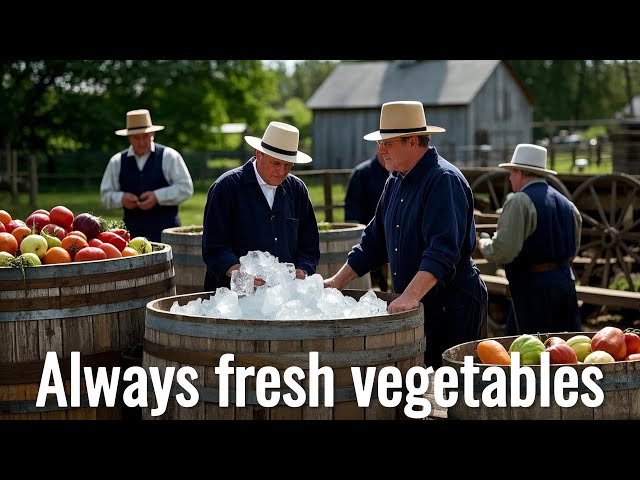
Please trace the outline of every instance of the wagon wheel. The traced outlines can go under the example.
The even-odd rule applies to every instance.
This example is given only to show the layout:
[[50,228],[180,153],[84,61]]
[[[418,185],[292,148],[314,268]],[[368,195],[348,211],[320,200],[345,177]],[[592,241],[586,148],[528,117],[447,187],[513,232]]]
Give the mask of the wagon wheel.
[[640,216],[633,213],[640,205],[640,181],[626,174],[614,172],[614,173],[591,177],[577,187],[573,194],[573,202],[580,211],[583,219],[580,255],[579,261],[585,264],[580,277],[581,284],[608,288],[612,279],[617,276],[623,276],[632,290],[634,284],[632,275],[640,266]]
[[[490,211],[485,213],[494,213],[503,206],[506,196],[512,191],[508,171],[500,170],[502,171],[495,171],[487,172],[479,176],[471,185],[475,198],[483,194],[488,194],[488,205],[485,209]],[[549,175],[545,177],[549,184],[555,188],[566,197],[571,200],[571,194],[564,184],[555,176]],[[477,198],[475,207],[482,211],[480,198]]]

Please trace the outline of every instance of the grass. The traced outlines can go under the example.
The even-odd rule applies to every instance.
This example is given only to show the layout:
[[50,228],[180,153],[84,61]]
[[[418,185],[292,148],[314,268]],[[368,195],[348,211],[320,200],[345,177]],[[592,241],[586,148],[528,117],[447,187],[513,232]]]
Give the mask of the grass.
[[[63,205],[70,209],[75,215],[86,212],[100,216],[107,220],[120,220],[122,216],[122,209],[106,209],[99,198],[99,185],[94,188],[88,189],[80,188],[70,191],[60,188],[56,191],[45,191],[39,193],[36,207],[29,205],[29,197],[27,193],[20,193],[17,204],[12,202],[9,192],[0,191],[0,209],[5,210],[14,218],[25,220],[35,209],[40,208],[48,210],[58,205]],[[180,205],[179,214],[182,225],[203,225],[204,207],[210,182],[195,180],[194,185],[194,195]],[[313,205],[324,205],[324,193],[321,179],[306,177],[305,181],[309,187],[310,195]],[[333,184],[332,189],[333,203],[344,203],[345,186],[341,184]],[[344,208],[338,208],[333,211],[334,216],[333,222],[344,222]],[[324,211],[318,210],[316,214],[318,222],[325,221]]]

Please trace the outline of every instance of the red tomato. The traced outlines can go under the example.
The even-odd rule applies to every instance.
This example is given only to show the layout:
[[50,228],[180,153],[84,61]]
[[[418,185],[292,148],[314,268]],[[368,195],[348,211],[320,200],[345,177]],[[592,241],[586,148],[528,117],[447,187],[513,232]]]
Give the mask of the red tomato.
[[78,250],[74,258],[74,262],[83,261],[89,261],[102,260],[107,258],[105,251],[98,247],[89,246]]
[[71,230],[72,224],[74,219],[74,215],[71,210],[64,206],[57,206],[52,208],[49,214],[52,223],[56,224],[61,226],[67,230]]

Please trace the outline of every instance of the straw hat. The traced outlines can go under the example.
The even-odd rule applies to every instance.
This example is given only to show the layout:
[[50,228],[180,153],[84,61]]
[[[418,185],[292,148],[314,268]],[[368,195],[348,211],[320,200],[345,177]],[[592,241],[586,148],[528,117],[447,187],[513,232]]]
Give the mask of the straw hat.
[[262,138],[250,136],[245,136],[244,139],[251,147],[277,159],[293,163],[309,163],[313,160],[310,156],[302,152],[298,151],[299,131],[296,127],[285,123],[273,121],[268,125]]
[[380,129],[364,136],[364,140],[375,141],[391,138],[419,135],[419,136],[445,132],[445,129],[437,126],[427,125],[424,108],[421,102],[413,101],[397,101],[384,103],[382,106],[380,118]]
[[543,173],[556,175],[558,172],[546,168],[547,158],[547,149],[541,146],[530,144],[517,144],[510,163],[499,164],[498,166],[502,168],[513,169],[518,169],[538,173]]
[[123,136],[133,135],[158,131],[162,130],[166,127],[159,125],[153,125],[151,119],[149,111],[145,109],[141,109],[137,110],[133,110],[126,113],[126,129],[118,130],[115,133],[116,135]]

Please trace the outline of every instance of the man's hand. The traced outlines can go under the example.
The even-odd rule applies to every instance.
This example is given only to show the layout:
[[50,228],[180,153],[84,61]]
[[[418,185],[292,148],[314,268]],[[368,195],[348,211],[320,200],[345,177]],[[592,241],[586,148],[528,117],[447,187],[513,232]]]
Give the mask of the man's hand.
[[387,310],[389,314],[397,313],[418,308],[419,302],[415,300],[410,299],[403,295],[401,295],[394,300],[388,305]]
[[154,207],[158,202],[155,193],[152,191],[147,191],[142,193],[139,197],[139,208],[143,210],[148,210]]
[[123,207],[129,209],[133,209],[138,208],[139,204],[138,197],[132,193],[128,192],[125,192],[122,199]]
[[308,276],[307,275],[306,271],[297,268],[295,271],[296,275],[296,279],[304,279]]

